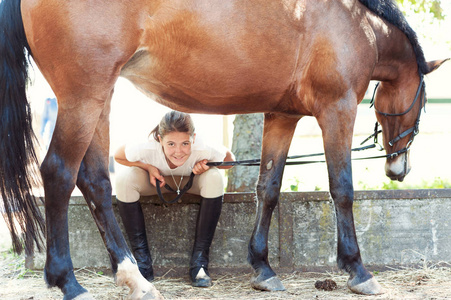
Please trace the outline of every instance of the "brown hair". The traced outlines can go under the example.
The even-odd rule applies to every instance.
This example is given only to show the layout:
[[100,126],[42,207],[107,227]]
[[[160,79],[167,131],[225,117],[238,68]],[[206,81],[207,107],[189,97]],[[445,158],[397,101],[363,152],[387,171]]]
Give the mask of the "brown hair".
[[153,136],[154,139],[159,142],[158,135],[162,138],[167,134],[173,132],[185,132],[192,136],[194,135],[195,128],[192,119],[190,115],[185,113],[172,110],[166,114],[161,120],[159,124],[150,132],[149,137]]

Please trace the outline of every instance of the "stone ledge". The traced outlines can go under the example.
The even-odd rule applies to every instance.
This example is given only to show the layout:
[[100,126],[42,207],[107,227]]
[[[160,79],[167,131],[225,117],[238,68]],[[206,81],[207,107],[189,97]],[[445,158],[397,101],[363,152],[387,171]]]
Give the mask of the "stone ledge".
[[[363,261],[368,266],[396,265],[401,266],[416,264],[424,260],[432,262],[451,262],[451,221],[448,216],[451,209],[451,189],[439,189],[435,190],[355,191],[354,213],[356,229]],[[269,259],[273,267],[278,270],[303,270],[336,269],[336,231],[334,207],[328,192],[306,192],[281,193],[278,207],[274,212],[269,235]],[[186,194],[181,203],[163,205],[156,196],[141,198],[145,215],[149,241],[157,274],[170,270],[185,270],[188,265],[194,234],[194,229],[200,197]],[[247,247],[255,220],[256,201],[254,193],[229,193],[225,195],[223,209],[211,250],[211,268],[218,270],[250,270],[247,260]],[[84,199],[80,196],[70,198],[69,218],[71,250],[74,267],[109,267],[108,255]],[[44,255],[37,253],[34,260],[35,268],[44,268]]]

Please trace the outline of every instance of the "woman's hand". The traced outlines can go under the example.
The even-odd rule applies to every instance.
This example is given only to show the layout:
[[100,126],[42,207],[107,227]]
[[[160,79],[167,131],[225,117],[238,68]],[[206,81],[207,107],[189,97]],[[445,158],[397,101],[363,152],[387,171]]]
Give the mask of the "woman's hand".
[[159,187],[163,187],[165,185],[165,181],[163,176],[161,175],[159,170],[155,167],[149,164],[144,163],[139,161],[133,162],[127,160],[125,153],[125,145],[121,145],[123,146],[119,147],[114,156],[114,159],[119,163],[126,166],[132,167],[132,166],[141,168],[149,173],[150,181],[151,184],[156,187],[156,179],[157,179],[161,182]]
[[199,175],[205,172],[210,168],[207,164],[208,160],[205,159],[200,161],[195,164],[192,171],[195,175]]
[[151,184],[156,187],[156,180],[157,178],[160,182],[160,187],[163,187],[165,184],[165,180],[163,176],[162,176],[157,168],[151,165],[148,165],[147,170],[149,174]]

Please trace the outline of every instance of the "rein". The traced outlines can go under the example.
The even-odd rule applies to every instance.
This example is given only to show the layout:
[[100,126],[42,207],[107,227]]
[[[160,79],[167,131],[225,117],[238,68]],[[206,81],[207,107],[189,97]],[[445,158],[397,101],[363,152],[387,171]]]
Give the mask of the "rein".
[[[424,92],[422,98],[421,96],[420,107],[414,126],[404,131],[389,142],[389,145],[392,146],[401,139],[411,134],[410,140],[409,141],[404,148],[395,152],[388,154],[376,156],[358,158],[354,158],[351,160],[365,160],[381,158],[387,158],[392,159],[409,150],[414,138],[419,132],[419,125],[422,107],[425,103],[425,90],[424,76],[420,72],[420,82],[414,99],[411,105],[403,113],[386,113],[378,110],[375,105],[375,96],[379,83],[376,84],[373,94],[370,107],[374,107],[376,113],[380,114],[387,117],[395,117],[402,116],[410,112],[419,98],[422,89]],[[182,196],[191,188],[195,174],[191,173],[189,180],[177,196],[172,200],[167,201],[163,196],[160,186],[160,181],[156,179],[156,185],[157,193],[161,201],[166,204],[172,204],[179,201]],[[383,148],[378,142],[378,136],[382,131],[379,127],[379,123],[376,122],[373,134],[366,138],[360,145],[362,145],[372,138],[374,137],[373,144],[351,149],[352,152],[361,151],[378,147],[381,152]],[[261,159],[252,159],[247,160],[220,162],[208,162],[207,165],[216,167],[219,166],[234,166],[238,165],[245,166],[260,166]],[[300,165],[316,163],[325,163],[325,160],[317,160],[311,161],[299,160],[297,161],[286,161],[285,165]],[[297,159],[311,157],[322,156],[326,153],[315,153],[304,155],[288,156],[287,160]],[[174,189],[167,184],[165,184],[165,188],[171,192],[176,193]]]

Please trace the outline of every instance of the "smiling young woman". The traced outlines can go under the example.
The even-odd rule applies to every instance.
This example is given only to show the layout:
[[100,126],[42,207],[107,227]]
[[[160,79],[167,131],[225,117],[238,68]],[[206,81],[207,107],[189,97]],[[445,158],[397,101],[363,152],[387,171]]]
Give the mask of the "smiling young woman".
[[192,186],[187,192],[202,196],[196,227],[195,239],[189,272],[193,287],[211,287],[211,279],[208,272],[209,250],[221,211],[224,188],[222,175],[216,167],[207,166],[208,161],[233,161],[235,156],[227,149],[206,144],[200,137],[196,137],[194,125],[190,115],[176,111],[171,111],[164,116],[158,126],[153,129],[149,135],[150,139],[146,142],[134,145],[125,145],[119,148],[115,154],[115,160],[119,163],[129,167],[117,175],[116,186],[118,208],[136,260],[142,275],[150,281],[153,279],[152,261],[148,245],[143,213],[139,200],[140,196],[157,195],[156,186],[158,179],[162,193],[171,192],[165,188],[166,183],[179,193],[181,188],[187,181],[192,171],[195,175]]

